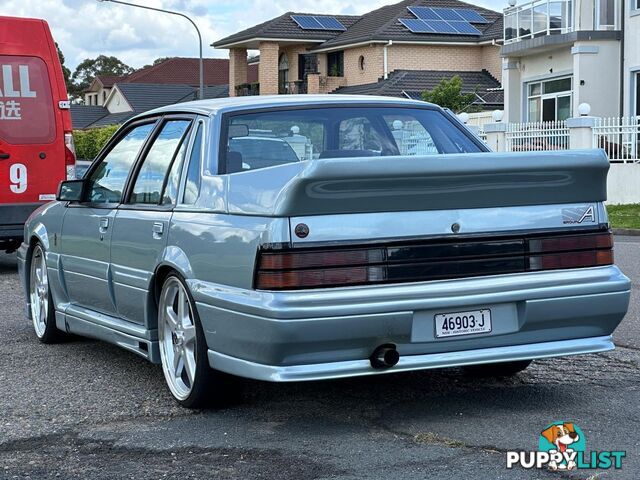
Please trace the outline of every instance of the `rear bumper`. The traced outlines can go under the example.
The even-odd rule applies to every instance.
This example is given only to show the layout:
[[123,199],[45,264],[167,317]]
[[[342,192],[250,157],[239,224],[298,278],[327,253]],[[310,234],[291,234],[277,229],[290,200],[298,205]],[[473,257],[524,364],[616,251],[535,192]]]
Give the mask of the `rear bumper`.
[[[603,267],[518,274],[418,283],[289,292],[270,292],[243,290],[189,280],[208,343],[210,364],[215,368],[246,377],[280,381],[339,377],[380,373],[369,365],[368,359],[376,347],[390,342],[396,345],[401,357],[400,363],[386,372],[585,353],[613,348],[610,337],[628,309],[630,282],[615,266]],[[441,339],[435,339],[433,319],[436,313],[456,312],[481,308],[492,309],[492,333]]]
[[209,364],[222,371],[259,380],[281,382],[320,380],[417,370],[513,361],[601,352],[615,349],[611,336],[589,338],[480,349],[419,355],[412,355],[401,357],[397,365],[389,369],[381,370],[372,368],[369,360],[358,360],[287,366],[265,365],[232,357],[208,350]]

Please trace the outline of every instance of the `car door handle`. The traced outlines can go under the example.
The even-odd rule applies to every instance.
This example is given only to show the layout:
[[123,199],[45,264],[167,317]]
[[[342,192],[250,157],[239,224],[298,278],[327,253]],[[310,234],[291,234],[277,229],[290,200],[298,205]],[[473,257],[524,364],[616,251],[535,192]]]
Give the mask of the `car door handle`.
[[100,219],[100,229],[101,231],[105,231],[109,226],[109,218],[105,217]]
[[10,158],[10,154],[8,153],[0,153],[0,160],[2,160],[9,159]]
[[164,229],[164,224],[161,222],[154,222],[153,225],[153,237],[157,239],[158,239],[162,236]]

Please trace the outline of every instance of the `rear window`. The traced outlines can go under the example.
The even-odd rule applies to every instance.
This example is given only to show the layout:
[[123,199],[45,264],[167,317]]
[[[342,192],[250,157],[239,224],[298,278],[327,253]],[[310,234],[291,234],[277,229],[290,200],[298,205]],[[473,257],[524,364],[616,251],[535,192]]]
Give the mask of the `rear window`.
[[10,144],[43,144],[52,143],[56,137],[56,128],[53,102],[48,72],[45,62],[37,57],[0,55],[0,140]]
[[349,107],[343,107],[276,110],[231,115],[228,121],[230,135],[225,154],[225,172],[229,173],[315,159],[378,156],[426,156],[444,154],[479,152],[485,151],[473,141],[471,135],[438,110],[427,108],[404,108],[395,106],[373,107]]

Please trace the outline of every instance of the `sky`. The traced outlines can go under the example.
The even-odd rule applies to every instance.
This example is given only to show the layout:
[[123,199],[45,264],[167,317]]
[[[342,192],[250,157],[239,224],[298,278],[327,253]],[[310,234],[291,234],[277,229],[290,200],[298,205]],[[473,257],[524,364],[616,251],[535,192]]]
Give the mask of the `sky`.
[[[96,0],[0,0],[0,15],[43,18],[49,23],[53,35],[64,53],[67,67],[72,69],[85,58],[94,58],[101,54],[116,56],[135,69],[153,62],[156,58],[171,56],[198,57],[198,46],[195,30],[187,21],[178,17]],[[384,5],[396,3],[401,0],[174,0],[126,0],[132,3],[179,11],[190,16],[199,27],[203,38],[203,52],[205,57],[228,57],[228,50],[217,50],[209,46],[212,42],[277,16],[288,11],[309,13],[348,14],[362,14]],[[473,3],[499,11],[508,5],[506,0],[468,0]]]

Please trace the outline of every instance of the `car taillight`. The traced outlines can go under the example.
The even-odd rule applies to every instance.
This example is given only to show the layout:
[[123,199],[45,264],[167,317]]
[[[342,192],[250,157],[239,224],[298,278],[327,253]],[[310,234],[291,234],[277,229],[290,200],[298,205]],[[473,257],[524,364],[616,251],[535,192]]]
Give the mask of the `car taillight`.
[[529,270],[544,270],[568,268],[576,268],[609,265],[613,264],[613,236],[608,232],[602,233],[542,238],[529,240],[529,253],[533,254],[529,258]]
[[72,180],[76,179],[76,161],[75,146],[72,133],[70,132],[65,132],[64,136],[65,144],[65,156],[66,178],[68,180]]
[[364,249],[327,250],[300,252],[286,252],[278,253],[264,252],[260,255],[256,280],[256,288],[269,290],[353,285],[371,283],[378,283],[386,279],[387,270],[385,265],[379,265],[385,261],[385,249],[377,248],[362,248]]
[[554,235],[510,236],[506,238],[437,239],[384,246],[357,246],[295,250],[265,250],[258,252],[257,268],[254,285],[257,290],[288,290],[306,288],[320,288],[388,283],[411,282],[537,271],[601,266],[613,264],[613,238],[609,231],[598,231],[578,234],[563,232]]

